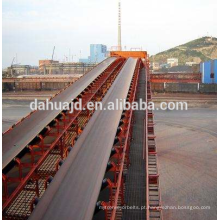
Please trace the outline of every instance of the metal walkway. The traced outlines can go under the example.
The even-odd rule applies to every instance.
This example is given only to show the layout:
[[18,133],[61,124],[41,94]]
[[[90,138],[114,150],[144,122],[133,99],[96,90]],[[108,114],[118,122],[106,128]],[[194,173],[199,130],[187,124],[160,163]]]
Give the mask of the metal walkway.
[[[146,219],[146,211],[140,208],[146,206],[146,161],[144,158],[144,134],[145,126],[144,122],[146,114],[144,110],[135,110],[134,113],[134,119],[132,140],[130,148],[130,165],[126,176],[125,187],[125,205],[128,206],[134,207],[134,209],[124,209],[123,214],[123,220],[131,220]],[[146,102],[146,77],[144,67],[140,72],[136,101],[139,101],[141,99]]]

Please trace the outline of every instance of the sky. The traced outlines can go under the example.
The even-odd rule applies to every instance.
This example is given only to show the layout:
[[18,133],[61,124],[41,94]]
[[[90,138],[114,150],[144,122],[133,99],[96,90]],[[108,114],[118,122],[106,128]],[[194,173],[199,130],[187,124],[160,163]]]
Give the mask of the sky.
[[[118,0],[2,0],[2,54],[3,58],[2,63],[3,68],[10,66],[14,57],[16,57],[14,63],[29,65],[38,65],[39,59],[51,59],[54,45],[55,49],[54,59],[62,62],[65,60],[76,61],[80,58],[88,58],[90,44],[105,44],[109,49],[113,46],[117,46],[117,28]],[[122,30],[122,45],[123,49],[130,50],[130,48],[141,48],[146,51],[151,55],[198,38],[204,36],[212,36],[217,37],[217,0],[125,0],[121,0]]]

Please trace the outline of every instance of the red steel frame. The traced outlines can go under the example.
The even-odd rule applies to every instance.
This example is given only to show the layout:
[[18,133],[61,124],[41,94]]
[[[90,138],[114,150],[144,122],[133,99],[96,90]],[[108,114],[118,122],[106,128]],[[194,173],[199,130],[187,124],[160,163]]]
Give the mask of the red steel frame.
[[[68,156],[69,146],[73,147],[75,142],[75,137],[81,134],[81,132],[93,113],[93,111],[83,110],[85,111],[75,111],[71,114],[68,112],[62,112],[60,118],[55,119],[55,126],[48,126],[46,134],[38,136],[39,140],[38,143],[29,146],[31,159],[31,163],[23,163],[21,159],[17,158],[14,160],[17,162],[18,170],[18,178],[13,178],[3,174],[3,188],[5,196],[4,198],[3,211],[8,208],[31,179],[36,182],[35,194],[30,203],[30,208],[33,212],[35,196],[39,197],[39,191],[38,180],[39,182],[38,171],[39,167],[43,164],[53,150],[60,149],[60,159],[58,159],[54,165],[57,172],[63,159]],[[109,210],[105,209],[105,219],[115,220],[118,216],[118,211],[117,206],[124,204],[124,184],[123,173],[129,164],[129,151],[132,132],[133,111],[131,109],[124,112],[125,116],[124,123],[117,134],[117,138],[119,139],[119,143],[113,147],[118,151],[114,157],[117,158],[117,163],[112,162],[113,166],[112,170],[115,177],[112,183],[108,178],[108,188],[110,189],[109,202],[102,202],[102,207],[110,206],[113,208]],[[125,59],[119,58],[112,64],[79,95],[77,99],[81,98],[83,107],[90,101],[98,101],[102,99],[119,73]],[[159,212],[162,220],[161,198],[157,207],[151,207],[149,199],[149,184],[153,182],[158,185],[158,192],[160,198],[158,167],[156,175],[150,175],[149,172],[148,162],[149,156],[154,155],[157,161],[156,147],[152,148],[148,142],[155,139],[153,123],[153,113],[150,111],[146,111],[145,130],[145,140],[144,144],[146,145],[144,154],[146,158],[146,208],[146,219],[149,220],[151,212]],[[137,63],[132,81],[130,87],[127,98],[129,102],[133,102],[135,99],[140,69],[144,64],[146,71],[146,98],[148,102],[151,101],[151,93],[150,80],[149,62],[147,58],[143,63],[140,58]],[[7,195],[7,187],[9,182],[19,183],[18,185],[11,195]],[[45,137],[52,137],[56,139],[51,144],[45,144],[44,141]],[[27,175],[23,178],[23,168],[27,168],[27,167],[31,168]],[[49,176],[45,177],[44,187],[46,191]],[[84,123],[80,121],[80,117],[85,117]],[[68,133],[70,131],[74,131],[75,135]],[[36,157],[41,157],[35,162]]]
[[[24,117],[13,125],[7,130],[3,132],[3,135],[13,129],[13,127],[20,123],[26,118],[27,118],[37,110],[32,110],[34,111],[31,111],[28,115]],[[50,100],[61,93],[63,91],[73,84],[74,82],[79,80],[82,76],[81,77],[77,77],[75,80],[70,82],[68,86],[67,84],[64,88],[59,90],[56,94],[49,99]],[[97,67],[100,63],[95,65],[94,64],[93,68]],[[86,71],[84,75],[91,71],[92,70],[87,70],[89,71]],[[53,78],[58,78],[56,77],[50,77]],[[104,62],[103,60],[101,63]]]
[[[85,125],[93,113],[88,110],[80,111],[75,110],[72,114],[68,112],[62,112],[60,118],[55,120],[55,127],[48,126],[45,136],[39,135],[40,141],[34,145],[30,146],[29,147],[31,158],[32,158],[31,163],[22,163],[18,158],[16,159],[18,167],[19,173],[19,177],[17,178],[8,177],[7,174],[3,174],[4,197],[3,198],[3,211],[6,211],[7,207],[9,207],[26,185],[29,180],[33,179],[37,182],[39,178],[37,172],[39,168],[48,157],[51,152],[58,147],[60,151],[60,155],[62,160],[68,154],[67,151],[68,146],[74,145],[73,141],[75,136],[68,134],[69,130],[75,129],[75,134],[80,136],[80,126],[83,130],[79,117],[86,116],[86,121],[82,124]],[[77,97],[82,99],[82,106],[86,108],[86,104],[90,101],[97,101],[101,100],[115,79],[121,68],[125,60],[124,58],[119,58],[114,62],[82,92],[83,93]],[[12,193],[13,194],[8,195],[8,183],[14,183],[18,183],[18,185]],[[56,139],[50,144],[45,144],[44,141],[45,137],[51,137]],[[22,172],[24,167],[28,167],[31,169],[28,173],[24,178]],[[38,188],[38,184],[36,184],[36,195],[39,196]],[[35,162],[33,161],[37,158],[35,156],[41,157]]]
[[[109,158],[113,166],[108,172],[114,172],[114,181],[109,183],[110,192],[109,197],[109,202],[101,202],[101,206],[103,207],[105,214],[105,220],[113,220],[119,217],[119,213],[117,207],[119,205],[124,205],[124,184],[123,173],[126,167],[128,169],[129,161],[129,153],[130,143],[132,135],[132,129],[133,113],[132,109],[124,111],[123,125],[120,126],[115,138],[118,138],[118,143],[112,147],[116,150],[116,154]],[[130,87],[127,97],[127,101],[131,103],[135,100],[136,92],[140,66],[142,65],[140,58],[137,63]],[[115,162],[111,161],[115,158]]]
[[[120,140],[120,147],[118,148],[119,152],[115,157],[118,157],[118,162],[114,167],[113,169],[116,174],[116,178],[114,182],[115,183],[111,183],[111,187],[115,189],[113,195],[111,190],[110,201],[108,202],[102,202],[102,205],[105,209],[105,220],[111,220],[120,219],[121,214],[116,207],[119,205],[123,205],[124,201],[124,194],[123,196],[124,186],[123,174],[125,167],[129,166],[129,149],[132,133],[132,127],[133,111],[129,109],[126,113],[127,117],[126,122],[126,126],[123,127],[119,135],[117,136]],[[159,180],[158,169],[157,167],[156,175],[149,174],[149,169],[148,164],[149,156],[154,155],[156,159],[156,165],[157,163],[157,158],[156,147],[152,148],[148,142],[151,140],[155,140],[154,130],[153,115],[152,111],[146,111],[146,118],[144,122],[145,126],[145,130],[144,152],[144,157],[146,157],[146,220],[150,220],[152,217],[152,212],[159,214],[160,218],[157,219],[163,219],[162,214],[161,202]],[[132,102],[135,100],[137,86],[140,68],[141,68],[142,62],[139,61],[135,70],[134,78],[134,82],[131,86],[131,95],[129,101]],[[153,184],[152,183],[157,185],[158,189],[159,201],[159,206],[152,206],[149,199],[150,195],[150,191],[149,184]],[[146,98],[147,102],[151,101],[151,89],[149,79],[149,63],[147,59],[146,64],[144,61],[144,65],[146,69]],[[109,206],[113,209],[108,210],[104,207]],[[114,203],[111,202],[113,198]]]
[[[118,174],[117,181],[115,185],[116,189],[113,199],[114,203],[112,206],[112,210],[110,212],[110,220],[115,220],[117,217],[117,208],[119,201],[119,197],[121,202],[120,206],[121,205],[123,205],[124,201],[124,187],[123,172],[125,168],[126,165],[126,168],[129,164],[129,151],[132,133],[132,129],[133,111],[132,109],[125,111],[126,116],[127,114],[125,125],[122,129],[122,130],[118,136],[120,144],[120,149],[119,147],[120,153],[120,159],[118,165],[118,170],[117,168]],[[142,63],[140,59],[139,59],[137,63],[130,89],[130,95],[128,95],[128,101],[131,103],[135,100],[138,80],[140,70]],[[109,203],[112,204],[112,201]],[[106,219],[108,219],[107,217],[106,215]]]
[[[146,208],[147,206],[146,213],[146,220],[148,220],[152,218],[154,219],[151,212],[157,212],[157,214],[161,217],[157,219],[163,219],[162,212],[161,198],[160,189],[159,178],[158,169],[157,156],[155,139],[156,137],[154,134],[154,128],[153,115],[152,110],[146,110],[145,131],[145,142],[146,148],[145,146],[146,152],[145,151],[146,159]],[[150,75],[151,77],[150,70],[149,66],[150,68],[149,60],[146,60],[146,62],[144,62],[146,73],[146,80],[147,84],[146,93],[147,102],[153,101],[152,100],[152,95],[151,88]],[[150,202],[150,184],[152,184],[156,185],[156,186],[158,193],[159,200],[157,205],[152,206]],[[156,165],[156,174],[153,174],[153,175],[149,173],[149,160],[151,156],[155,157]],[[153,145],[150,144],[150,141],[154,141]]]
[[201,83],[201,73],[163,73],[159,74],[151,74],[150,77],[150,82],[155,83],[189,83]]

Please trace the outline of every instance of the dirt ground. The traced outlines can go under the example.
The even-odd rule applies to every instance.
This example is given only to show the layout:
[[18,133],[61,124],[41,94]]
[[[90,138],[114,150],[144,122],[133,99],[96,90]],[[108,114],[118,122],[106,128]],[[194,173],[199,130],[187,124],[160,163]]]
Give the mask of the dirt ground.
[[[191,108],[186,111],[155,111],[155,128],[158,157],[162,203],[164,207],[163,214],[164,219],[175,220],[180,220],[184,219],[191,220],[212,220],[217,219],[217,134],[217,111],[215,106],[208,108]],[[194,206],[192,210],[185,206]],[[168,210],[168,206],[172,206]]]

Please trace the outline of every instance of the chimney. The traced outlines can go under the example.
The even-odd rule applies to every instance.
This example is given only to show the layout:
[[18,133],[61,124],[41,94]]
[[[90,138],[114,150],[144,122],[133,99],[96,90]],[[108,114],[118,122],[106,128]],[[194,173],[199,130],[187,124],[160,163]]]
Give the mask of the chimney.
[[122,50],[121,41],[121,4],[120,0],[119,0],[118,5],[118,50],[121,51]]

